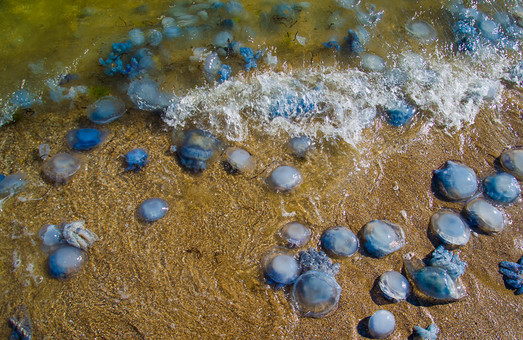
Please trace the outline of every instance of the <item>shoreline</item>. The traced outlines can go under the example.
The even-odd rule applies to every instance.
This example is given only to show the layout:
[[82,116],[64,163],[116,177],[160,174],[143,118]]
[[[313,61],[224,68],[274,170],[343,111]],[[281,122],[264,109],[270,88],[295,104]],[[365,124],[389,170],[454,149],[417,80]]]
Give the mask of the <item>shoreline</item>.
[[[4,204],[0,217],[1,270],[6,298],[0,308],[2,318],[7,321],[18,304],[25,303],[32,319],[35,337],[77,337],[170,338],[271,335],[277,338],[361,338],[360,323],[379,309],[388,309],[396,316],[396,330],[390,339],[407,339],[415,325],[425,327],[434,321],[440,328],[440,338],[520,337],[523,313],[520,300],[505,288],[497,266],[501,260],[518,261],[523,249],[521,203],[504,208],[512,222],[499,236],[473,235],[468,244],[459,249],[460,257],[469,264],[463,280],[470,296],[458,302],[426,307],[407,303],[377,305],[370,293],[377,277],[387,270],[402,270],[402,255],[413,251],[422,259],[436,247],[426,236],[430,215],[441,207],[460,209],[462,204],[439,201],[430,190],[432,171],[449,159],[462,161],[472,167],[481,179],[494,170],[494,160],[506,147],[522,144],[521,96],[517,89],[507,89],[503,116],[486,109],[481,111],[474,123],[451,135],[434,127],[424,134],[423,116],[401,131],[388,126],[380,118],[364,130],[359,152],[345,142],[333,141],[320,145],[305,162],[294,159],[283,147],[284,135],[270,139],[250,134],[243,143],[229,143],[245,148],[257,158],[258,168],[254,176],[229,175],[218,161],[202,174],[193,175],[182,170],[170,152],[170,131],[157,116],[131,109],[121,119],[106,126],[111,132],[107,141],[91,152],[83,153],[85,165],[65,186],[55,186],[43,181],[35,151],[40,143],[49,142],[52,155],[67,150],[64,137],[68,131],[86,122],[83,108],[78,105],[66,114],[36,114],[1,128],[4,136],[0,149],[3,155],[2,173],[27,172],[31,183],[25,190]],[[407,246],[383,259],[370,258],[358,253],[348,259],[334,260],[342,265],[336,278],[342,288],[341,298],[336,313],[322,319],[299,318],[291,308],[285,291],[275,291],[261,280],[260,260],[265,250],[277,244],[276,232],[282,224],[296,218],[312,228],[312,239],[303,249],[315,247],[323,230],[334,225],[345,225],[357,234],[363,225],[373,219],[386,219],[403,227],[407,238]],[[56,224],[81,219],[101,238],[89,252],[88,261],[77,277],[60,282],[49,277],[45,269],[46,256],[40,248],[39,229],[46,223]],[[264,184],[266,173],[276,164],[295,164],[304,176],[304,183],[291,194],[271,193]],[[160,196],[169,202],[169,212],[163,219],[146,225],[136,217],[136,208],[144,199]],[[148,149],[150,162],[141,173],[125,172],[120,156],[136,146]],[[34,264],[34,274],[44,276],[39,286],[31,279],[27,269],[28,264]],[[12,265],[13,251],[17,251],[23,264],[14,271]],[[0,336],[7,336],[11,330],[6,326],[0,329]]]

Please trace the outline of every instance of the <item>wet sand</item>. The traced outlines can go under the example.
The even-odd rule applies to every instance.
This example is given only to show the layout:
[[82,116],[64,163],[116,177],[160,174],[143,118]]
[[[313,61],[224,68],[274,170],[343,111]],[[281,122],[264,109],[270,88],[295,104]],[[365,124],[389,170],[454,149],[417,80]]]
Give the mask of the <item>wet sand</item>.
[[[521,203],[504,208],[512,223],[500,235],[492,236],[473,234],[468,244],[459,249],[460,257],[469,264],[463,279],[469,297],[451,304],[423,305],[413,301],[385,305],[373,291],[376,280],[385,271],[403,269],[402,256],[412,251],[422,259],[436,247],[427,236],[428,222],[432,213],[442,207],[461,209],[463,204],[439,201],[430,190],[432,171],[449,159],[462,161],[472,167],[481,179],[494,171],[495,160],[505,148],[521,144],[523,96],[516,90],[508,90],[503,112],[482,111],[473,125],[448,133],[436,127],[428,128],[423,117],[401,130],[390,127],[379,117],[364,133],[364,140],[356,149],[340,141],[322,141],[305,161],[296,160],[282,147],[288,136],[251,136],[239,145],[251,152],[258,160],[258,170],[252,175],[232,175],[226,172],[220,159],[202,174],[194,175],[183,170],[169,150],[171,132],[157,116],[132,109],[119,120],[108,125],[110,136],[103,145],[82,155],[85,165],[66,185],[56,186],[42,180],[37,150],[40,143],[49,143],[52,155],[68,150],[64,137],[71,128],[89,125],[83,113],[87,102],[78,104],[67,114],[38,113],[1,128],[0,150],[2,157],[0,173],[25,172],[31,181],[28,188],[4,204],[0,217],[0,287],[4,292],[0,310],[0,319],[7,320],[18,304],[25,304],[33,321],[34,338],[114,338],[137,339],[198,338],[251,338],[260,337],[303,339],[365,338],[364,321],[378,309],[387,309],[395,315],[397,328],[391,339],[406,339],[417,324],[425,327],[434,322],[441,328],[439,339],[514,339],[523,337],[523,301],[505,287],[497,266],[501,260],[516,261],[523,255]],[[383,259],[375,259],[359,254],[338,261],[342,267],[336,278],[343,290],[337,311],[324,319],[301,318],[290,307],[287,290],[275,291],[263,281],[259,263],[264,253],[279,242],[275,234],[284,223],[297,219],[312,228],[313,238],[305,248],[315,247],[323,230],[336,225],[346,226],[356,233],[371,219],[386,219],[403,227],[408,242],[403,249]],[[101,238],[89,252],[89,260],[77,276],[65,281],[53,280],[46,272],[46,254],[40,249],[39,228],[48,223],[56,224],[81,219]],[[293,194],[272,193],[263,182],[267,173],[279,164],[293,164],[303,172],[304,182]],[[169,203],[169,212],[162,220],[145,224],[136,216],[136,209],[143,200],[159,196]],[[137,146],[149,150],[150,163],[141,173],[125,172],[121,156]],[[19,255],[22,264],[15,270],[13,252]],[[10,331],[6,324],[0,330],[0,336],[6,338]],[[30,264],[34,265],[33,274],[27,270]],[[43,276],[40,284],[32,277]]]

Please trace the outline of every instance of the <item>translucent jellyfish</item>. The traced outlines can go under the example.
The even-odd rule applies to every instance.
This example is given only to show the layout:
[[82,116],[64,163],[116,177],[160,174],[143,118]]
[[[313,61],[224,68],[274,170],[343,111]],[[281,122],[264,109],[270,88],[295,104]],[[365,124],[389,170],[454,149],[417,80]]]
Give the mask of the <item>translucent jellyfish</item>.
[[468,199],[474,195],[478,188],[478,181],[474,170],[463,164],[448,160],[443,167],[433,172],[433,186],[436,193],[443,198],[450,201],[456,201]]
[[523,148],[515,148],[507,150],[501,154],[500,158],[500,162],[504,170],[511,174],[520,180],[523,180]]
[[299,276],[294,284],[291,295],[291,299],[294,306],[303,316],[317,318],[324,317],[334,312],[337,308],[341,292],[341,287],[333,276],[324,272],[316,271],[309,271]]
[[62,231],[62,227],[56,225],[48,224],[42,227],[39,232],[39,236],[42,240],[42,247],[44,251],[46,251],[54,249],[61,244],[65,242]]
[[102,143],[106,138],[108,134],[107,131],[104,131],[93,128],[84,128],[80,129],[74,129],[69,132],[66,137],[66,141],[70,148],[74,150],[84,151],[89,150],[96,147]]
[[277,192],[286,192],[290,191],[300,185],[302,181],[302,177],[301,173],[297,168],[290,166],[280,166],[271,172],[271,174],[267,177],[266,182],[271,188]]
[[213,45],[217,48],[228,48],[233,41],[234,41],[233,38],[232,34],[228,31],[222,31],[215,35],[213,39]]
[[376,55],[372,54],[366,54],[362,56],[361,60],[361,64],[362,68],[368,71],[376,72],[380,72],[384,71],[386,67],[385,62],[382,58]]
[[379,287],[384,297],[391,301],[396,302],[406,300],[410,291],[410,285],[407,280],[403,275],[398,272],[394,271],[388,271],[381,275],[379,282]]
[[368,324],[368,330],[372,337],[379,339],[384,338],[390,335],[394,332],[395,328],[395,320],[394,315],[390,312],[386,310],[377,310],[370,318]]
[[[420,297],[436,302],[441,301],[454,301],[462,298],[466,296],[466,289],[461,282],[459,276],[464,273],[465,263],[461,261],[441,246],[441,252],[445,253],[445,256],[439,256],[437,261],[432,265],[426,266],[420,259],[405,257],[405,266],[408,274],[414,283]],[[451,256],[446,256],[448,252]]]
[[435,28],[431,24],[424,20],[418,19],[414,19],[407,22],[406,27],[407,32],[412,36],[421,42],[425,43],[429,43],[434,41],[437,36],[437,32]]
[[402,248],[405,244],[405,235],[403,229],[399,226],[383,220],[373,220],[365,225],[363,228],[362,236],[365,249],[369,254],[375,257],[380,258],[392,253]]
[[301,247],[307,243],[310,239],[311,235],[311,229],[298,222],[294,221],[286,224],[280,228],[279,233],[280,237],[285,241],[286,245],[292,248]]
[[151,198],[146,200],[139,206],[138,211],[139,216],[147,222],[151,222],[156,221],[165,216],[168,210],[168,205],[166,201],[160,198]]
[[19,90],[14,93],[11,99],[11,103],[17,108],[26,109],[28,109],[32,107],[36,104],[42,103],[40,99],[24,89],[20,90]]
[[310,138],[306,136],[299,136],[293,138],[289,140],[288,144],[288,148],[293,155],[299,158],[305,158],[308,153],[310,150],[313,143],[312,142],[311,138]]
[[469,241],[471,233],[470,229],[466,223],[459,214],[449,209],[442,209],[431,215],[431,228],[434,233],[443,243],[456,246],[460,246],[465,245]]
[[226,154],[227,162],[233,171],[244,172],[250,172],[254,171],[256,167],[256,163],[254,159],[249,152],[243,149],[234,147],[227,149]]
[[465,214],[471,226],[479,228],[482,231],[489,234],[494,233],[498,233],[505,229],[506,225],[506,219],[504,213],[499,209],[487,201],[481,198],[477,198],[467,203],[464,209]]
[[84,264],[87,256],[84,251],[76,247],[68,245],[62,245],[56,249],[49,255],[47,263],[50,275],[55,278],[60,279],[65,279],[69,278],[78,272]]
[[161,43],[163,39],[163,36],[161,32],[155,29],[152,29],[147,32],[147,38],[148,44],[154,47],[159,46]]
[[180,133],[176,132],[173,135],[173,141],[177,148],[177,154],[181,164],[186,169],[195,173],[203,171],[208,168],[209,164],[218,156],[223,149],[223,143],[210,132],[198,129],[195,129]]
[[147,111],[162,110],[169,106],[174,97],[159,90],[159,85],[154,81],[148,78],[134,80],[129,86],[127,93],[132,102],[140,109]]
[[66,153],[60,153],[45,161],[42,167],[42,172],[45,178],[52,182],[56,184],[64,184],[81,168],[82,162],[78,156],[73,155]]
[[500,28],[499,24],[492,20],[484,19],[486,20],[483,20],[479,21],[478,26],[482,35],[488,40],[494,43],[495,43],[499,42],[502,37],[501,30],[501,26]]
[[486,195],[490,198],[499,203],[508,204],[514,202],[520,198],[521,190],[519,183],[515,177],[505,172],[503,172],[490,176],[489,176],[483,180],[483,187]]
[[262,267],[265,279],[266,279],[267,283],[273,285],[275,289],[279,289],[286,285],[292,284],[297,279],[300,274],[301,270],[299,263],[290,252],[288,252],[285,248],[279,247],[274,247],[262,258]]
[[320,241],[323,248],[329,255],[337,257],[346,257],[351,256],[358,250],[359,244],[358,238],[356,236],[352,231],[345,227],[341,226],[337,226],[326,229],[322,235]]
[[3,177],[0,181],[0,198],[4,198],[10,196],[12,196],[18,193],[24,189],[28,182],[26,175],[18,173]]
[[143,149],[139,148],[129,151],[125,156],[125,160],[127,164],[126,171],[130,171],[133,170],[137,172],[143,168],[144,166],[148,164],[148,153]]
[[96,101],[96,102],[88,106],[86,111],[88,119],[92,122],[96,124],[105,124],[113,121],[119,118],[124,114],[126,110],[125,105],[122,101],[115,97],[111,96],[104,96]]
[[215,81],[219,71],[221,68],[222,64],[216,52],[212,52],[214,53],[209,54],[206,58],[203,65],[203,72],[206,78],[209,82],[211,82]]
[[387,116],[387,120],[391,125],[396,126],[403,126],[409,123],[414,115],[416,114],[417,110],[416,108],[408,103],[404,99],[399,99],[389,104],[385,107],[385,111]]
[[142,30],[138,28],[136,28],[129,31],[129,37],[131,42],[133,46],[140,46],[144,44],[145,42],[145,38],[144,34]]

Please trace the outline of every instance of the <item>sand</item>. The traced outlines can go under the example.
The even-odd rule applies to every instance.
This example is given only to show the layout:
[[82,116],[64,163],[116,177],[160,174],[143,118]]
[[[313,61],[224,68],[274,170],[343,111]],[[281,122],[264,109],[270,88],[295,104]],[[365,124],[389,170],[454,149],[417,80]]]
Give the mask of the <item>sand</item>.
[[[426,235],[431,214],[443,206],[461,210],[464,204],[439,201],[430,190],[432,171],[449,159],[461,161],[472,167],[481,179],[494,171],[495,160],[504,149],[522,144],[522,94],[514,89],[508,89],[503,111],[482,110],[475,123],[459,131],[444,131],[437,127],[428,128],[422,116],[408,127],[399,130],[389,126],[380,118],[364,131],[364,141],[355,148],[341,141],[320,141],[306,161],[297,160],[284,149],[285,136],[250,135],[248,140],[230,145],[243,147],[253,154],[258,163],[256,173],[232,175],[223,170],[222,158],[200,175],[184,172],[169,149],[171,133],[158,116],[132,109],[119,120],[103,127],[111,131],[108,140],[98,148],[81,154],[85,162],[81,170],[65,185],[56,186],[43,180],[37,150],[40,143],[49,143],[52,155],[67,150],[65,134],[75,127],[89,125],[84,113],[86,103],[80,102],[67,114],[35,113],[0,129],[1,173],[25,172],[31,181],[28,188],[5,203],[0,214],[0,288],[4,292],[0,310],[0,319],[7,320],[18,304],[25,304],[33,321],[34,338],[144,339],[203,338],[286,338],[293,339],[366,338],[365,320],[378,309],[387,309],[395,315],[397,327],[390,339],[406,339],[417,324],[425,327],[434,322],[441,328],[439,339],[523,339],[523,301],[505,286],[497,265],[501,260],[516,261],[523,255],[521,203],[505,207],[510,223],[501,234],[493,236],[473,233],[469,243],[457,250],[469,267],[462,278],[469,294],[463,300],[449,304],[431,305],[409,302],[385,305],[375,292],[376,279],[387,270],[403,270],[402,255],[413,252],[422,259],[438,245]],[[323,229],[337,225],[346,226],[356,233],[371,219],[386,219],[403,227],[406,235],[406,247],[382,260],[358,254],[338,261],[342,267],[336,278],[343,289],[337,312],[323,319],[302,318],[290,307],[288,289],[276,291],[263,281],[260,264],[263,253],[279,243],[276,233],[285,222],[297,220],[311,227],[313,238],[304,248],[316,247]],[[88,262],[77,276],[63,282],[52,278],[46,272],[46,255],[40,248],[38,232],[42,226],[81,219],[101,238],[89,252]],[[294,165],[302,171],[305,182],[291,194],[280,194],[270,191],[264,180],[271,169],[282,164]],[[136,209],[146,198],[161,197],[170,205],[166,217],[154,223],[146,223],[137,218]],[[151,163],[141,172],[126,172],[121,155],[136,147],[148,149]],[[0,336],[6,338],[10,331],[6,323],[0,330]],[[22,262],[14,269],[14,252]]]

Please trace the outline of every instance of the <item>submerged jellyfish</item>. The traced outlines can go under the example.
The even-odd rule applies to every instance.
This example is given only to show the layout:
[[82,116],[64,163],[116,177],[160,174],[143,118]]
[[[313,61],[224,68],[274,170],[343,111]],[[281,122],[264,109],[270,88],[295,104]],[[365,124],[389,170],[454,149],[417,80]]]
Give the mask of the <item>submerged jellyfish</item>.
[[395,328],[395,320],[394,315],[390,312],[386,310],[378,310],[371,316],[368,322],[368,330],[372,337],[379,339],[384,338],[390,335],[394,332]]
[[143,168],[144,166],[148,164],[148,153],[143,149],[139,148],[129,151],[125,156],[125,160],[127,164],[126,171],[130,171],[133,170],[137,172]]
[[277,192],[286,192],[290,191],[301,184],[302,180],[302,176],[300,171],[296,168],[291,166],[280,166],[271,172],[271,174],[267,177],[266,182],[271,188]]
[[476,175],[473,169],[463,164],[449,160],[445,164],[445,166],[433,172],[433,186],[437,193],[443,198],[450,201],[457,201],[467,199],[473,196],[476,192],[478,188],[478,183]]
[[398,272],[394,271],[388,271],[381,275],[378,285],[384,297],[389,300],[396,302],[406,300],[410,291],[410,286],[407,279],[403,275]]
[[297,279],[293,277],[294,283],[291,294],[291,304],[304,316],[318,318],[326,316],[336,310],[340,296],[341,288],[334,277],[338,273],[340,265],[331,261],[324,252],[312,248],[307,251],[300,252],[300,270],[302,273]]
[[431,220],[431,228],[435,235],[437,235],[442,242],[446,244],[457,246],[465,245],[469,240],[471,233],[470,229],[466,223],[459,214],[449,209],[441,209],[432,215]]
[[203,171],[208,168],[209,164],[216,158],[221,151],[223,146],[222,142],[210,132],[198,129],[194,129],[180,134],[173,134],[173,142],[178,145],[177,154],[181,164],[185,168],[195,173]]
[[129,37],[131,42],[133,46],[139,46],[144,44],[145,42],[145,37],[142,30],[138,28],[136,28],[129,31]]
[[232,171],[245,172],[250,172],[254,171],[256,167],[256,163],[254,159],[249,152],[243,149],[234,147],[228,149],[226,153],[227,163],[230,167]]
[[438,301],[453,301],[458,300],[466,296],[466,290],[459,278],[465,271],[466,262],[460,261],[458,256],[453,254],[440,246],[433,253],[434,257],[427,267],[420,259],[405,257],[405,266],[408,274],[414,283],[422,297]]
[[295,307],[303,316],[316,318],[325,317],[336,310],[341,292],[341,288],[334,277],[327,273],[319,271],[309,271],[300,275],[294,284],[291,295],[292,301]]
[[92,104],[87,107],[87,116],[90,121],[96,124],[105,124],[113,121],[119,118],[124,114],[126,110],[125,105],[122,101],[115,97],[111,96],[104,96]]
[[25,305],[21,305],[16,308],[15,313],[12,317],[9,318],[9,324],[13,330],[8,340],[31,340],[33,331],[32,324],[28,313]]
[[309,137],[305,136],[299,136],[291,139],[288,143],[288,148],[293,155],[299,158],[305,158],[308,153],[309,152],[312,145],[312,141]]
[[503,212],[499,209],[487,201],[481,198],[477,198],[467,203],[464,209],[465,214],[471,226],[479,228],[483,232],[491,234],[500,232],[506,228],[506,220]]
[[408,124],[417,111],[415,107],[406,102],[405,100],[400,99],[390,104],[385,107],[385,111],[387,116],[387,120],[391,125],[396,126],[402,126]]
[[76,247],[68,245],[62,245],[56,249],[49,255],[47,263],[50,275],[55,278],[60,279],[66,279],[77,273],[85,263],[87,255],[84,251]]
[[380,258],[392,253],[402,248],[405,244],[405,235],[403,229],[399,226],[390,222],[381,220],[373,220],[365,225],[362,232],[363,244],[367,252],[372,256]]
[[168,210],[168,205],[166,201],[160,198],[151,198],[146,200],[139,206],[138,211],[139,216],[147,222],[152,222],[156,221],[165,216]]
[[382,58],[376,55],[372,54],[366,54],[362,56],[361,60],[361,64],[362,68],[368,71],[379,72],[380,72],[384,71],[386,67],[385,62]]
[[523,148],[513,148],[515,149],[510,149],[502,153],[500,157],[500,162],[503,169],[514,176],[520,180],[523,180]]
[[48,179],[48,180],[57,184],[65,184],[81,167],[82,163],[79,157],[66,153],[60,153],[47,160],[43,163],[42,170],[44,177]]
[[279,247],[274,247],[266,254],[262,260],[262,267],[265,278],[268,284],[273,285],[275,289],[279,289],[286,285],[292,284],[297,279],[300,274],[301,270],[299,263],[285,248]]
[[286,245],[292,248],[304,246],[310,239],[311,235],[311,230],[304,225],[298,222],[294,221],[295,222],[290,222],[281,227],[279,234],[281,238],[285,241]]
[[24,174],[17,173],[0,178],[0,198],[4,198],[9,196],[13,196],[23,190],[28,183],[26,175]]
[[495,201],[500,203],[507,204],[514,202],[520,198],[521,189],[517,180],[514,176],[504,172],[502,172],[495,175],[489,176],[484,180],[483,185],[486,195]]
[[419,19],[414,19],[407,22],[406,27],[407,32],[419,41],[424,43],[428,43],[432,42],[436,39],[437,33],[436,29],[429,23],[427,21]]
[[56,225],[48,224],[42,227],[39,232],[39,236],[42,240],[42,247],[45,252],[49,250],[54,249],[59,245],[65,242],[63,235],[63,228]]
[[33,105],[41,103],[41,100],[26,90],[22,89],[17,91],[12,95],[11,102],[16,108],[27,109],[31,108]]
[[129,85],[127,93],[132,102],[140,109],[146,111],[162,110],[169,106],[174,97],[173,96],[159,90],[159,85],[154,81],[147,78],[135,80]]
[[67,143],[71,149],[83,151],[89,150],[101,144],[106,138],[108,133],[104,131],[93,128],[83,128],[81,129],[74,129],[69,132],[66,137]]
[[329,255],[339,257],[346,257],[351,256],[358,250],[359,244],[358,238],[356,236],[352,231],[345,227],[340,226],[336,226],[326,229],[321,237],[320,241],[323,248]]

